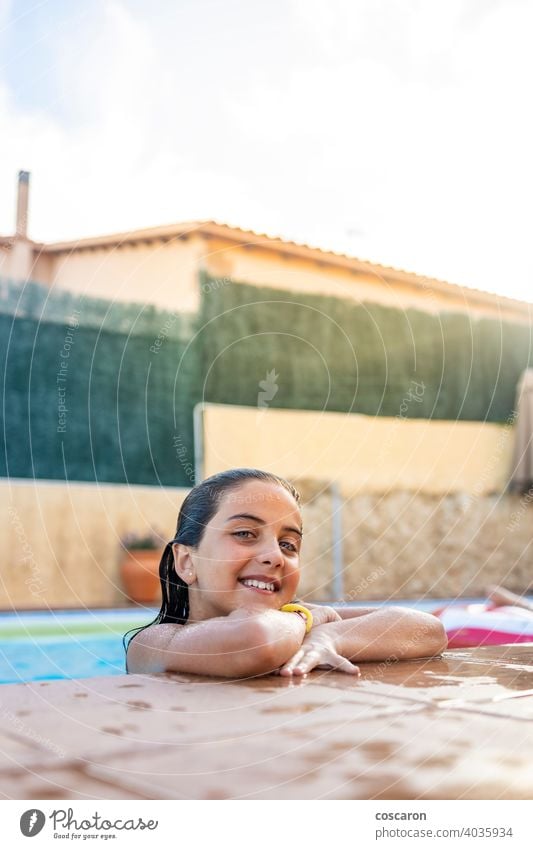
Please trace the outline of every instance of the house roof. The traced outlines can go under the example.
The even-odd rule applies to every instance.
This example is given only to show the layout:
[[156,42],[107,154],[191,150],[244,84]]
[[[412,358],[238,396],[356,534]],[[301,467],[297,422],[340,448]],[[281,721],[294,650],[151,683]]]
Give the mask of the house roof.
[[346,254],[329,250],[210,220],[200,220],[160,226],[74,240],[43,244],[35,244],[35,248],[46,254],[70,253],[78,251],[157,241],[185,240],[193,236],[216,238],[232,242],[241,247],[258,248],[279,253],[285,256],[308,260],[325,267],[342,268],[357,274],[378,276],[389,283],[399,283],[425,291],[432,291],[455,299],[459,298],[469,305],[477,304],[530,314],[532,309],[530,303],[469,287],[451,283],[434,278],[356,258]]

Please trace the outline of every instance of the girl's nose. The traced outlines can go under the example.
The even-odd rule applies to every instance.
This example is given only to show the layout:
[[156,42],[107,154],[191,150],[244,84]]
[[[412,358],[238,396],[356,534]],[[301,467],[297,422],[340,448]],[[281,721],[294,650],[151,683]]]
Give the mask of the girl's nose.
[[278,541],[266,544],[262,550],[258,555],[257,559],[263,564],[273,566],[283,566],[283,557],[279,546]]

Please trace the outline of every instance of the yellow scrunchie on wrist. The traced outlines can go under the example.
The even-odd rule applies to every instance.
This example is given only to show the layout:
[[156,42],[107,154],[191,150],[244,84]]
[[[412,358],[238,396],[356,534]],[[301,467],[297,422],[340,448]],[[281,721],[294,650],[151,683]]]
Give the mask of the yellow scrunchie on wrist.
[[302,616],[306,621],[306,634],[309,633],[313,625],[313,616],[311,611],[303,605],[295,603],[289,603],[284,605],[279,609],[283,612],[296,613]]

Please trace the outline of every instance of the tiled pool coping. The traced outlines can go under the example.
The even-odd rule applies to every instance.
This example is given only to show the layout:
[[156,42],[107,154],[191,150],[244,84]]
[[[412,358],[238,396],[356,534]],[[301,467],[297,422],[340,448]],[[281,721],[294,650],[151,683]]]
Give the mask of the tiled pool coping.
[[1,732],[0,793],[4,799],[372,799],[532,799],[533,793],[530,746],[533,723],[533,644],[449,651],[441,658],[401,663],[363,664],[361,680],[337,673],[318,671],[300,682],[271,676],[242,682],[182,675],[136,675],[2,686],[0,693]]

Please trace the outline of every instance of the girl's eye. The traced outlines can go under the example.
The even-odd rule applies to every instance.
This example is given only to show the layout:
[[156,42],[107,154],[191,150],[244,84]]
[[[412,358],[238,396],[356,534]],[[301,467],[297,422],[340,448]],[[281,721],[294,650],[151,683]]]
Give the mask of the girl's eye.
[[[241,531],[232,532],[232,536],[233,536],[239,539],[246,540],[255,539],[255,536],[253,532],[249,530],[239,530]],[[280,541],[280,546],[284,548],[291,553],[298,553],[298,549],[296,545],[290,541],[285,540]]]
[[234,532],[232,535],[242,539],[248,539],[253,538],[253,534],[251,531],[247,530],[242,530],[240,531]]

